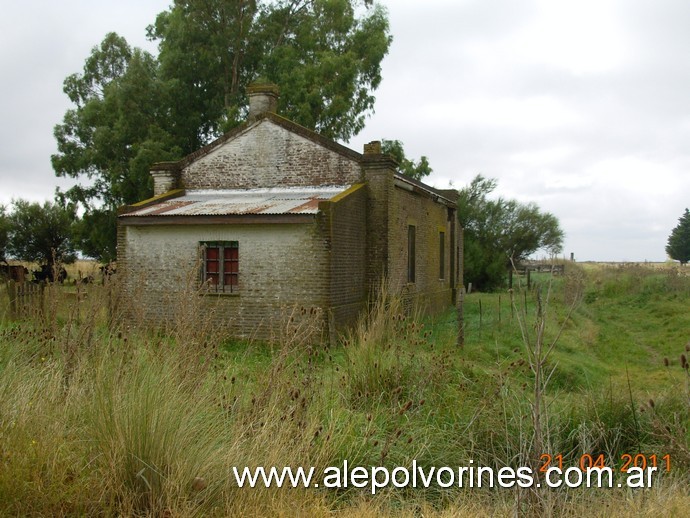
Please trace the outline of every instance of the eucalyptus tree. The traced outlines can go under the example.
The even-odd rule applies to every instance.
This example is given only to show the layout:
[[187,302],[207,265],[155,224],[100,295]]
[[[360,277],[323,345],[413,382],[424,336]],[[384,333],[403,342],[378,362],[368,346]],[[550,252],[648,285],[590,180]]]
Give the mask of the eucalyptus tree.
[[372,111],[375,99],[373,93],[381,81],[381,62],[388,51],[391,40],[386,10],[379,5],[355,0],[283,0],[269,1],[247,0],[177,0],[170,9],[158,15],[155,23],[148,28],[149,37],[159,42],[161,74],[180,103],[172,107],[180,131],[192,139],[189,143],[192,149],[243,121],[247,104],[245,91],[248,84],[258,78],[277,84],[280,88],[279,112],[291,120],[333,139],[348,140],[363,129],[366,117]]
[[391,42],[386,9],[368,0],[177,0],[147,28],[150,39],[158,42],[158,56],[133,48],[121,37],[111,32],[87,59],[82,72],[68,76],[63,89],[74,105],[55,128],[58,151],[51,159],[57,176],[76,178],[77,186],[58,194],[58,200],[73,202],[84,208],[84,217],[75,235],[81,251],[106,261],[115,255],[115,211],[118,206],[149,197],[152,191],[149,167],[156,161],[175,160],[197,149],[243,121],[247,111],[246,86],[259,79],[276,83],[280,89],[279,113],[330,138],[346,141],[363,129],[367,115],[372,112],[375,99],[373,93],[381,81],[381,62]]

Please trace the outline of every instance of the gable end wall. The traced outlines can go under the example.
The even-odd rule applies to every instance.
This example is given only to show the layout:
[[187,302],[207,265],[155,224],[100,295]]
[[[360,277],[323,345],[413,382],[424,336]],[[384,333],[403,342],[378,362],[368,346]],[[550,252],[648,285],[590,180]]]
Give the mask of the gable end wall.
[[302,136],[287,130],[269,119],[265,119],[183,168],[181,175],[182,186],[188,189],[232,189],[337,185],[351,185],[361,180],[361,167],[356,160],[326,148]]
[[[118,225],[118,265],[127,298],[130,316],[145,326],[165,326],[187,321],[199,311],[198,325],[202,326],[208,315],[215,314],[210,323],[216,323],[234,337],[273,340],[279,339],[278,333],[285,329],[290,316],[294,317],[293,326],[306,318],[310,326],[325,333],[329,286],[328,249],[318,221],[310,224],[186,225]],[[239,241],[239,290],[237,295],[202,294],[199,290],[201,265],[199,243],[205,241]]]

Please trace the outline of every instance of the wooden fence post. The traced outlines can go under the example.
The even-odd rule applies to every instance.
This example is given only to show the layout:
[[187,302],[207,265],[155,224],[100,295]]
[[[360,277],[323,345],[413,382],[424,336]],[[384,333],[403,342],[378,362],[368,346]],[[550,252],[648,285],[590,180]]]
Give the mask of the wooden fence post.
[[45,304],[45,294],[46,282],[40,282],[39,284],[38,295],[39,299],[38,304],[38,316],[42,319],[46,319]]
[[37,285],[29,282],[18,282],[11,280],[6,283],[10,310],[10,319],[15,320],[23,318],[42,318],[44,314],[45,304],[45,298],[44,294],[45,284],[42,282]]

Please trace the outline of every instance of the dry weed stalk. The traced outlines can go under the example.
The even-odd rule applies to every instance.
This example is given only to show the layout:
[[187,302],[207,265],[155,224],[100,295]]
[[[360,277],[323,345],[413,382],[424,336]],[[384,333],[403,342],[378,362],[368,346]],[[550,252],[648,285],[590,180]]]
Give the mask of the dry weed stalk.
[[324,339],[325,324],[323,308],[317,307],[305,307],[298,304],[294,304],[289,306],[283,305],[280,309],[281,315],[279,321],[272,326],[272,335],[271,342],[275,344],[279,344],[281,350],[293,350],[298,347],[310,347],[317,343],[322,343]]
[[[690,447],[687,440],[688,426],[690,419],[690,363],[687,358],[690,353],[690,340],[685,346],[679,357],[679,365],[681,372],[683,389],[677,391],[677,395],[683,394],[680,400],[681,408],[672,412],[670,416],[661,413],[654,400],[650,399],[647,405],[652,414],[652,434],[663,442],[667,448],[667,452],[676,464],[690,466]],[[676,381],[677,377],[670,372],[671,362],[665,357],[664,364],[668,370],[672,380]],[[646,410],[643,406],[640,410]]]
[[[541,286],[536,289],[536,304],[534,320],[532,326],[534,332],[530,332],[526,304],[521,308],[517,307],[513,292],[511,290],[511,303],[515,309],[529,368],[533,376],[531,407],[532,438],[524,444],[524,460],[532,469],[534,473],[539,473],[540,458],[542,454],[552,451],[551,447],[548,405],[545,395],[548,384],[555,371],[555,366],[549,369],[549,360],[567,324],[582,298],[582,290],[578,289],[571,294],[566,314],[554,336],[550,340],[546,335],[547,323],[549,319],[548,309],[552,294],[553,282],[553,268],[547,284],[545,299],[542,295]],[[530,490],[524,503],[530,511],[544,512],[549,505],[547,495],[535,487]],[[521,508],[520,496],[518,494],[518,508]],[[577,286],[582,286],[578,281]]]
[[190,268],[180,270],[184,272],[178,283],[182,289],[170,295],[166,300],[171,318],[166,320],[162,335],[172,340],[183,379],[193,384],[202,382],[212,363],[219,356],[218,349],[225,337],[224,325],[219,311],[221,299],[217,297],[207,297],[205,287],[199,281],[200,262]]

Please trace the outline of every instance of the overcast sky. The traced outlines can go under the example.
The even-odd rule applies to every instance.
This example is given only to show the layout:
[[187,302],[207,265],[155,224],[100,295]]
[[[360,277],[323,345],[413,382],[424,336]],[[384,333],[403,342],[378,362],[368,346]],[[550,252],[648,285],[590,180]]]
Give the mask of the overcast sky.
[[[364,131],[348,144],[360,153],[365,142],[385,138],[402,140],[411,159],[426,154],[435,172],[426,182],[442,189],[451,184],[459,189],[479,173],[498,180],[497,194],[525,202],[532,201],[558,217],[566,234],[564,254],[574,253],[577,260],[662,261],[667,237],[686,207],[690,207],[690,58],[690,1],[676,0],[383,0],[389,11],[393,44],[383,64],[383,81],[378,91],[375,112]],[[90,51],[110,30],[121,34],[131,45],[156,50],[145,38],[145,27],[171,3],[167,0],[26,0],[19,2],[2,1],[0,24],[0,115],[0,203],[7,203],[14,197],[41,200],[52,199],[56,186],[70,184],[55,177],[49,159],[56,150],[53,129],[71,106],[61,87],[68,74],[80,72]]]

